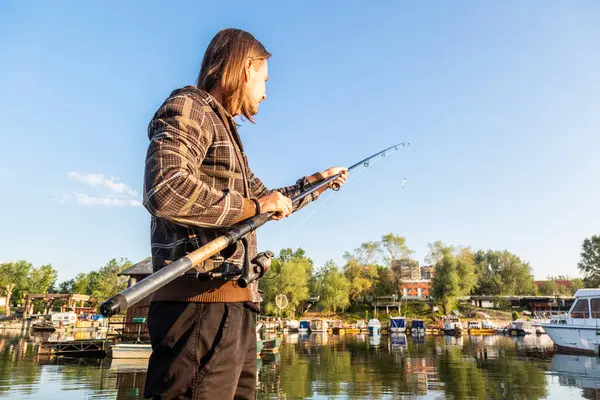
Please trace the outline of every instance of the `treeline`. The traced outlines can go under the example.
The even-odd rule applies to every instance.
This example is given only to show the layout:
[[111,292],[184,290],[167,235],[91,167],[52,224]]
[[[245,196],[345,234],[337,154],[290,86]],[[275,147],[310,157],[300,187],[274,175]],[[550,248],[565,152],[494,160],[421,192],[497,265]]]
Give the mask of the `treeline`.
[[[331,260],[317,270],[303,249],[282,249],[272,268],[260,282],[260,287],[264,294],[263,310],[266,314],[292,316],[298,313],[304,304],[318,300],[319,308],[328,313],[337,313],[360,303],[369,303],[379,296],[401,295],[401,266],[419,266],[419,262],[412,258],[414,251],[408,247],[404,237],[390,233],[384,236],[378,241],[365,242],[353,251],[344,253],[344,265],[338,266]],[[594,282],[591,273],[585,281],[562,276],[555,278],[550,277],[541,284],[539,291],[535,283],[530,264],[509,251],[485,250],[473,250],[468,247],[453,246],[438,241],[429,244],[426,262],[434,267],[435,275],[432,281],[432,297],[447,313],[455,306],[457,297],[471,295],[505,296],[510,295],[572,295],[577,289]],[[286,294],[289,304],[283,311],[278,308],[275,299],[278,294]],[[600,283],[600,265],[597,266],[597,278]],[[594,269],[587,264],[588,271]]]
[[117,275],[133,264],[128,260],[122,257],[120,260],[112,259],[97,270],[78,274],[75,278],[57,284],[57,272],[51,264],[34,267],[32,263],[24,260],[0,264],[0,293],[6,297],[5,315],[9,316],[11,312],[11,306],[22,304],[25,293],[37,294],[56,293],[87,294],[97,301],[102,301],[125,289],[127,282],[127,277]]
[[50,264],[34,267],[33,264],[24,260],[20,260],[15,262],[0,263],[0,293],[6,297],[6,303],[4,308],[6,316],[10,316],[11,310],[11,304],[13,300],[20,301],[25,293],[46,293],[52,289],[57,278],[57,272]]
[[[378,240],[362,243],[360,247],[344,254],[344,264],[338,267],[331,259],[318,269],[303,249],[282,249],[274,261],[272,267],[260,281],[259,287],[264,293],[263,312],[270,315],[283,315],[292,316],[308,303],[317,301],[321,309],[329,313],[338,313],[360,303],[369,303],[378,296],[401,295],[401,280],[400,266],[419,266],[419,262],[413,259],[414,251],[408,247],[404,237],[390,233]],[[439,241],[427,245],[429,249],[425,262],[434,266],[435,276],[432,282],[432,297],[448,311],[454,306],[457,297],[469,295],[572,295],[580,287],[600,287],[600,234],[583,240],[579,268],[585,279],[570,279],[564,276],[549,277],[537,288],[534,281],[530,265],[509,251],[483,250],[474,251],[467,247],[452,246]],[[32,263],[22,260],[0,264],[0,295],[7,297],[5,314],[10,316],[11,306],[21,303],[25,293],[76,293],[89,295],[97,301],[102,301],[125,289],[127,284],[127,277],[117,275],[132,264],[127,258],[111,260],[97,270],[79,274],[74,278],[57,284],[57,272],[51,264],[34,267]],[[276,304],[275,297],[280,294],[286,295],[289,305],[281,312]]]

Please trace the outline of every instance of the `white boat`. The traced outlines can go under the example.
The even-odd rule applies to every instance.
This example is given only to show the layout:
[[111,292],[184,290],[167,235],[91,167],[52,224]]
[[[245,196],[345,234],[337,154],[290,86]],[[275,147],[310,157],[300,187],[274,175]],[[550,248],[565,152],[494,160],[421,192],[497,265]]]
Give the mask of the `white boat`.
[[287,320],[285,324],[284,329],[288,332],[298,332],[299,326],[299,321],[297,320]]
[[451,315],[450,315],[443,317],[445,321],[443,329],[446,335],[461,335],[462,333],[462,324],[460,320],[457,316]]
[[366,324],[365,320],[357,320],[356,327],[358,329],[362,332],[367,330],[367,322]]
[[60,326],[72,326],[76,324],[78,319],[77,314],[71,311],[69,312],[52,313],[51,317],[51,321],[53,325],[57,327]]
[[110,350],[109,355],[112,359],[148,359],[152,353],[152,349],[150,344],[128,344],[118,343],[110,346]]
[[552,319],[550,323],[542,323],[541,326],[553,341],[559,351],[570,353],[579,353],[600,354],[600,289],[578,289],[575,295],[575,301],[566,316],[558,316]]
[[320,319],[313,319],[310,323],[310,331],[313,332],[327,332],[328,328],[328,324],[326,320]]
[[390,333],[405,333],[406,329],[406,317],[404,316],[393,316],[390,318],[389,325],[389,329]]
[[311,323],[309,320],[300,320],[298,327],[298,332],[301,333],[307,333],[310,331],[310,327]]
[[533,334],[534,330],[533,325],[531,321],[520,320],[516,320],[512,322],[511,326],[508,331],[510,335],[515,336],[523,336],[529,334]]
[[379,320],[377,319],[370,319],[368,323],[368,327],[369,335],[379,335],[380,333],[381,328],[381,324]]

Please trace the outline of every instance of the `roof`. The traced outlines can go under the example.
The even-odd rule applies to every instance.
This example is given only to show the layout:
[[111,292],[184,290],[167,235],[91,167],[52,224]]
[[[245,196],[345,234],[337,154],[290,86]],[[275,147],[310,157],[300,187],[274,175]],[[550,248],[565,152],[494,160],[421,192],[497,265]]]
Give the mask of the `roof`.
[[515,300],[545,300],[550,301],[556,299],[557,297],[561,299],[572,299],[575,297],[569,296],[548,296],[526,295],[512,295],[514,296],[506,295],[474,295],[472,296],[458,297],[459,300],[488,300],[493,301],[498,299]]
[[575,294],[575,297],[587,297],[591,296],[600,297],[600,289],[578,289]]
[[122,271],[119,275],[129,275],[127,276],[136,275],[151,275],[153,271],[152,261],[152,257],[148,257],[143,260]]

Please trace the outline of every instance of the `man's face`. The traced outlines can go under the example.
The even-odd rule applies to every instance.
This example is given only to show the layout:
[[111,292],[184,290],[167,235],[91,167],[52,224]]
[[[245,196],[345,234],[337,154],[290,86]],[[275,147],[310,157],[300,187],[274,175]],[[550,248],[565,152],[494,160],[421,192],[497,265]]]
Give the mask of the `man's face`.
[[258,112],[258,107],[260,102],[266,99],[266,83],[268,79],[268,69],[267,60],[250,60],[250,64],[246,69],[246,79],[245,98],[245,102],[250,113],[250,115],[256,115]]

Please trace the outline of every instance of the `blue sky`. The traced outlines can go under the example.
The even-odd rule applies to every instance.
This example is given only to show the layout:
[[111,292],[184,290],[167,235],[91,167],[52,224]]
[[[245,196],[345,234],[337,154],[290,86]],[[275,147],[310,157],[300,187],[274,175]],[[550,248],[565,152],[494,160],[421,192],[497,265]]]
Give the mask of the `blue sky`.
[[237,27],[250,31],[273,53],[266,99],[254,126],[244,123],[241,132],[253,171],[271,188],[292,183],[301,176],[336,165],[349,165],[384,147],[406,140],[413,144],[358,175],[343,190],[281,222],[270,222],[258,232],[260,250],[303,247],[319,265],[331,258],[341,264],[343,253],[389,232],[404,235],[422,263],[429,242],[438,241],[480,249],[508,249],[531,263],[536,279],[556,274],[576,275],[581,241],[600,230],[600,187],[596,181],[600,167],[600,3],[595,1],[413,2],[297,2],[291,5],[280,2],[228,3],[187,1],[107,3],[6,1],[0,3],[0,137],[2,141],[0,215],[2,223],[0,262],[24,258],[37,264],[52,263],[62,280],[99,267],[112,258],[126,257],[135,262],[149,255],[149,214],[140,205],[147,125],[153,113],[173,89],[194,82],[207,43],[220,28]]

